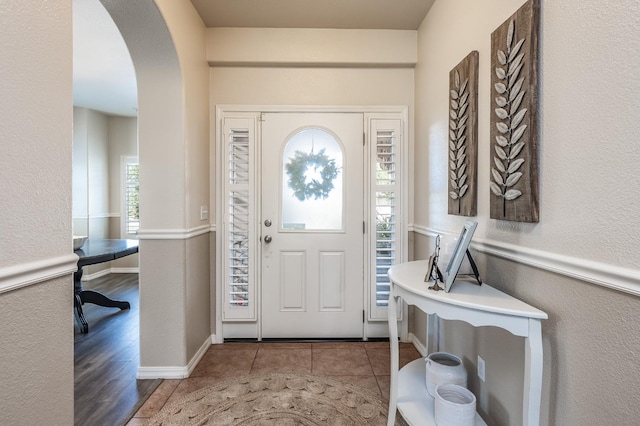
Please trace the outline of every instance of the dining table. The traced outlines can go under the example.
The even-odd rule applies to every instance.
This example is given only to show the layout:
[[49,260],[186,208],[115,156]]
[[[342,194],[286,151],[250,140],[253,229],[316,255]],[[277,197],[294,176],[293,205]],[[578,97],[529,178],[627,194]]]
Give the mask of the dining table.
[[130,303],[127,301],[122,301],[114,300],[103,294],[97,291],[84,289],[81,281],[83,273],[84,266],[97,264],[114,260],[137,253],[138,251],[138,241],[130,239],[96,239],[88,238],[80,248],[73,251],[78,257],[77,270],[74,274],[74,288],[76,317],[82,333],[87,334],[89,329],[82,307],[85,303],[89,303],[105,307],[118,308],[121,310],[126,310],[130,309]]

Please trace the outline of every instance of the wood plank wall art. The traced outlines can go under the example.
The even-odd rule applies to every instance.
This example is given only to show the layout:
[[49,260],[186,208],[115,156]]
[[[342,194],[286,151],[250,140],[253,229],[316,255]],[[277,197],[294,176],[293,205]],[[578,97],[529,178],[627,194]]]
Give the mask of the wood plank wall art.
[[478,141],[477,114],[478,72],[478,51],[472,51],[454,68],[450,71],[449,78],[450,99],[449,122],[449,176],[448,189],[449,193],[448,214],[468,216],[475,216],[477,203],[477,161]]
[[490,139],[491,147],[490,218],[526,222],[539,222],[537,143],[537,64],[539,13],[539,0],[529,0],[514,14],[491,34],[491,76],[492,82]]

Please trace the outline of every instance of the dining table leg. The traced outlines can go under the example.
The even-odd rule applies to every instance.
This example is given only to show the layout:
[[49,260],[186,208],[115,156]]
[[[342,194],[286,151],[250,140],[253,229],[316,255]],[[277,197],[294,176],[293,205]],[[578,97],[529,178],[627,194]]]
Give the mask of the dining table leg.
[[74,289],[76,316],[82,333],[87,334],[89,330],[87,322],[83,312],[82,305],[86,303],[91,303],[100,306],[118,308],[121,310],[126,310],[130,309],[130,303],[126,301],[121,301],[113,300],[101,293],[93,290],[87,290],[83,289],[81,280],[83,273],[83,268],[81,265],[74,274]]

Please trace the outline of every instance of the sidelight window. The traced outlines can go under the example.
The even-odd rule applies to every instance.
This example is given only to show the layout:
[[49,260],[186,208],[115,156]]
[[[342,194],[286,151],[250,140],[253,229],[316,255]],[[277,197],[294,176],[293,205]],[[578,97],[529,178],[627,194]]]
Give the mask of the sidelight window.
[[370,247],[372,248],[371,263],[370,315],[372,319],[386,319],[386,310],[390,288],[390,282],[388,276],[388,271],[391,266],[402,261],[402,234],[400,225],[401,186],[397,174],[397,167],[400,157],[401,128],[400,120],[394,120],[372,119],[370,123],[371,183],[371,204],[370,209],[372,213],[371,222],[375,224],[375,233],[371,233]]
[[224,130],[225,143],[223,155],[225,171],[224,176],[225,205],[222,210],[223,222],[223,278],[225,297],[223,305],[224,320],[256,320],[255,281],[255,242],[254,200],[255,194],[254,179],[255,134],[252,119],[226,119]]

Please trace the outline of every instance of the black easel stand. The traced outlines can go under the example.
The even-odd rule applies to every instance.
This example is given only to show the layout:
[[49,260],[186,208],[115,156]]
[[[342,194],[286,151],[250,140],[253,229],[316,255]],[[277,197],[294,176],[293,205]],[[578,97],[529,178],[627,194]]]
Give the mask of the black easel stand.
[[468,248],[466,251],[466,255],[472,268],[473,274],[457,274],[456,278],[457,277],[461,277],[470,278],[473,276],[475,279],[478,285],[479,285],[483,284],[480,278],[477,266]]

